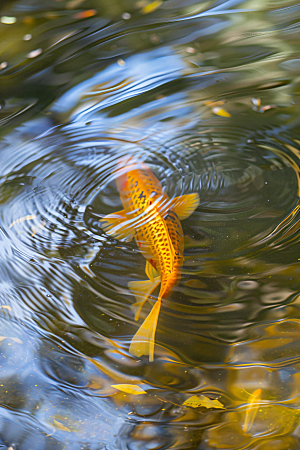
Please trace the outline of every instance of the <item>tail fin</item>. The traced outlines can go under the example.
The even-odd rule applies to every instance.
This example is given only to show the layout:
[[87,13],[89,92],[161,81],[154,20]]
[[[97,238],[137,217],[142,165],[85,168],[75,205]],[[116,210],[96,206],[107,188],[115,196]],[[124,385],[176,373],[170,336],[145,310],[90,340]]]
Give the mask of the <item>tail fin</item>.
[[151,363],[154,359],[154,343],[155,335],[161,304],[161,297],[156,302],[151,311],[133,338],[130,347],[129,351],[131,355],[139,357],[143,355],[149,355],[149,360]]
[[137,300],[137,302],[133,304],[131,308],[132,308],[135,313],[135,320],[138,320],[140,313],[141,309],[149,297],[161,281],[161,277],[159,276],[152,280],[142,281],[132,281],[127,284],[131,292],[133,293]]

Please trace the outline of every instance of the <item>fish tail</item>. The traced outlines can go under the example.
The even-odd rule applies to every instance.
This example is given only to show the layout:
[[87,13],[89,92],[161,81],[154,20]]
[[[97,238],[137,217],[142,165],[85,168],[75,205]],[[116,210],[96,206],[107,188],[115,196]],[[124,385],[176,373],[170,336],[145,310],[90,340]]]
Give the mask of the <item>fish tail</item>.
[[159,314],[161,306],[161,299],[160,296],[154,305],[151,311],[132,339],[129,351],[131,355],[139,357],[143,355],[149,355],[149,360],[151,363],[154,359],[154,355],[155,335]]

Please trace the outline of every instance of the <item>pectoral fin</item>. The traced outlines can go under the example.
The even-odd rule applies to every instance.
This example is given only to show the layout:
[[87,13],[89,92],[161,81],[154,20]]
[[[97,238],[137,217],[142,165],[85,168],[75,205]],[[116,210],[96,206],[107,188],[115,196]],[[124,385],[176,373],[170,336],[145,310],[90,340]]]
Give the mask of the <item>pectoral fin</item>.
[[161,298],[155,304],[152,309],[150,313],[145,320],[133,338],[130,347],[129,352],[131,355],[139,357],[143,355],[149,355],[149,360],[151,363],[154,359],[154,353],[155,335],[161,304]]
[[125,210],[122,210],[115,213],[110,214],[101,219],[100,220],[102,228],[107,234],[112,236],[116,239],[124,239],[129,242],[134,236],[135,231],[131,224],[129,226],[129,221],[127,216]]
[[200,199],[199,195],[196,193],[192,194],[189,194],[177,197],[172,201],[172,205],[170,209],[174,211],[180,220],[183,220],[187,218],[196,210],[199,205]]
[[153,282],[155,278],[156,278],[160,275],[159,274],[157,271],[150,262],[151,261],[147,260],[145,270],[145,272],[149,279]]
[[154,277],[153,281],[149,280],[145,281],[132,281],[128,283],[128,287],[138,301],[131,306],[131,307],[135,314],[135,320],[138,320],[141,310],[148,298],[155,289],[161,282],[161,277],[159,276],[155,278]]

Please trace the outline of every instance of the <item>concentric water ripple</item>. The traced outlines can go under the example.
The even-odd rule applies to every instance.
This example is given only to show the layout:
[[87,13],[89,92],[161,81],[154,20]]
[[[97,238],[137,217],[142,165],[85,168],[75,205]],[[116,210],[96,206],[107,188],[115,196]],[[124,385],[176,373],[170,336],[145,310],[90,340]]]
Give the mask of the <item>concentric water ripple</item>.
[[[233,392],[222,377],[216,380],[214,372],[231,374],[228,364],[234,367],[233,374],[243,373],[250,363],[255,375],[256,366],[275,365],[272,371],[279,376],[282,364],[288,370],[298,362],[297,332],[291,335],[287,328],[278,328],[277,321],[295,317],[298,306],[297,258],[293,256],[292,245],[297,249],[297,159],[298,143],[271,137],[262,143],[259,133],[231,129],[229,134],[212,126],[168,130],[164,133],[148,136],[135,130],[131,139],[108,133],[102,134],[89,126],[68,126],[56,128],[22,146],[1,186],[3,235],[2,303],[10,308],[4,314],[20,322],[38,326],[50,337],[63,339],[63,347],[74,349],[75,372],[66,375],[51,356],[52,362],[43,355],[43,370],[46,376],[85,395],[86,376],[79,381],[80,367],[90,367],[92,381],[94,370],[86,355],[97,356],[106,384],[96,369],[96,379],[102,379],[97,391],[100,398],[112,395],[110,385],[125,378],[133,363],[139,369],[142,380],[154,388],[167,389],[162,399],[137,407],[132,420],[151,417],[150,423],[161,422],[163,401],[173,403],[170,426],[175,416],[183,424],[198,423],[198,416],[188,418],[178,409],[186,397],[170,393],[203,391],[222,400],[229,407],[234,398],[237,405],[246,400],[242,391],[252,392],[261,376],[258,370],[254,382],[230,376]],[[116,241],[101,230],[99,218],[122,207],[114,180],[114,170],[120,157],[129,154],[147,162],[171,197],[191,192],[200,192],[201,202],[198,211],[183,225],[185,237],[185,259],[181,281],[169,300],[164,301],[157,334],[156,360],[149,368],[147,361],[134,362],[128,353],[128,344],[136,329],[130,305],[135,301],[127,288],[128,280],[144,279],[144,261],[134,243]],[[268,330],[276,325],[276,351],[263,353],[261,347],[272,348]],[[290,389],[279,398],[280,387],[274,387],[274,396],[281,402],[292,398],[296,393]],[[27,161],[27,155],[32,153],[32,147],[40,148],[39,159]],[[220,416],[216,411],[202,426],[207,427]],[[165,363],[165,359],[181,362],[179,366]],[[73,422],[68,418],[69,429],[77,428]],[[265,396],[269,388],[267,379],[264,383]],[[194,367],[200,364],[206,368],[204,372]],[[286,264],[282,267],[282,256],[286,255]],[[283,347],[277,346],[280,335]],[[214,436],[208,433],[208,439],[213,442]],[[137,435],[134,440],[138,446],[139,439]]]

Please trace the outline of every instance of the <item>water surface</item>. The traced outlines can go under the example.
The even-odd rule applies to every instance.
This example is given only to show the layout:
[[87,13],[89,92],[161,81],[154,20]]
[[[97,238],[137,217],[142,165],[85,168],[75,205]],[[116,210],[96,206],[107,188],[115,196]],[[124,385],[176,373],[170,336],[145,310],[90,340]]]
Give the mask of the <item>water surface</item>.
[[[1,410],[0,447],[23,450],[78,449],[134,450],[141,449],[213,449],[290,450],[299,448],[300,392],[300,336],[299,167],[300,144],[299,125],[299,5],[291,1],[159,1],[19,0],[3,2],[0,11],[0,118],[1,128],[0,211],[1,217],[0,388]],[[201,202],[196,212],[182,223],[185,239],[183,275],[171,297],[163,302],[156,335],[155,362],[134,358],[128,352],[130,341],[152,306],[147,305],[139,322],[135,322],[131,306],[135,301],[127,286],[130,280],[145,280],[145,261],[134,242],[119,242],[102,231],[98,218],[122,208],[113,173],[122,155],[133,155],[149,165],[170,197],[198,191]],[[224,408],[186,407],[183,403],[195,395],[219,401]],[[123,392],[113,386],[127,384],[141,387],[147,394],[136,395]]]

